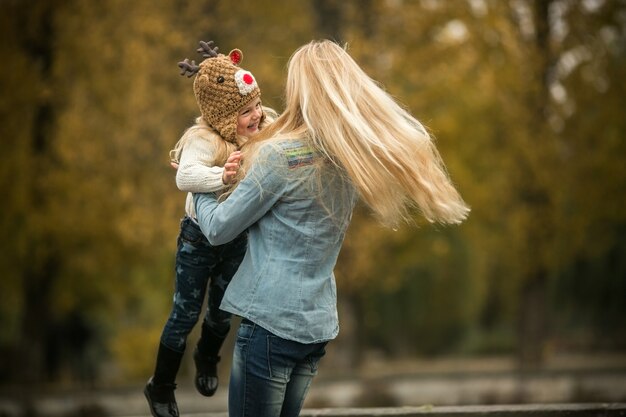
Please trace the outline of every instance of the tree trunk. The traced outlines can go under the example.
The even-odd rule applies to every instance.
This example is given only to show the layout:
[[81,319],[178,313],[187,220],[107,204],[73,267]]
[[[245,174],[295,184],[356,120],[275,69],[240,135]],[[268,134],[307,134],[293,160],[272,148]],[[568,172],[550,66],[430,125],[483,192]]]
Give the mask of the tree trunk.
[[[521,369],[534,369],[542,366],[545,359],[545,349],[548,338],[548,328],[547,271],[541,256],[527,260],[533,265],[524,277],[520,295],[518,323],[518,360]],[[535,63],[534,78],[537,88],[532,91],[528,101],[534,120],[532,130],[528,132],[528,145],[542,148],[543,144],[532,144],[531,141],[546,140],[549,136],[541,132],[548,132],[549,86],[549,73],[553,62],[549,45],[550,33],[549,10],[552,0],[534,0],[532,5],[534,14],[535,32],[535,60],[528,60]],[[539,183],[531,165],[523,163],[529,175],[524,178],[530,183],[524,184],[519,189],[521,204],[526,205],[529,212],[535,214],[529,218],[535,224],[527,226],[526,245],[528,255],[547,249],[551,222],[545,217],[549,215],[549,199],[546,191]]]
[[343,42],[343,33],[342,29],[344,24],[344,2],[341,0],[313,0],[313,8],[316,15],[317,29],[321,36],[338,42]]
[[522,369],[527,370],[539,368],[543,365],[545,358],[545,350],[548,332],[547,289],[546,277],[544,271],[539,271],[532,277],[527,277],[528,279],[521,290],[521,306],[519,316],[519,324],[518,357],[519,363]]
[[[51,292],[60,271],[60,258],[55,249],[55,237],[39,227],[26,226],[27,240],[26,250],[21,252],[17,261],[21,266],[22,294],[22,315],[17,362],[21,368],[14,370],[15,380],[30,384],[42,382],[46,376],[46,341],[48,325],[52,317]],[[17,18],[22,48],[38,70],[38,82],[49,90],[54,90],[52,73],[55,35],[55,10],[60,5],[53,1],[39,1],[20,8]],[[29,195],[29,207],[36,211],[32,216],[39,217],[46,214],[49,189],[46,188],[45,181],[54,160],[54,151],[51,145],[53,138],[53,128],[56,112],[49,93],[41,93],[34,105],[35,109],[29,153],[32,161],[30,179],[27,188]],[[30,224],[29,216],[25,214],[24,223]],[[36,30],[26,31],[25,27],[36,27]]]

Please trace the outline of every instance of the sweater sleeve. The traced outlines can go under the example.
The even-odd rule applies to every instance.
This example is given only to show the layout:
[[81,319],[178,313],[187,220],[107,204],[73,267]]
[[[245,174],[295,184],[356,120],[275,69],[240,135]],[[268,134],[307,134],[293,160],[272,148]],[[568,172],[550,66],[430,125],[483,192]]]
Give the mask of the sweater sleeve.
[[202,138],[192,138],[184,147],[181,154],[176,176],[176,181],[177,187],[182,191],[203,193],[220,191],[224,186],[222,181],[223,167],[209,165],[213,159],[214,145],[207,140]]

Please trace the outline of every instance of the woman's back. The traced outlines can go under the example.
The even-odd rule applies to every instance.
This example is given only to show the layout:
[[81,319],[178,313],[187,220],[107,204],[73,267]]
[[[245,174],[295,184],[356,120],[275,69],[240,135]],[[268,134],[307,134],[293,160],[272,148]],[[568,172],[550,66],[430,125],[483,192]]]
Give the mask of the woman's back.
[[[258,152],[254,165],[232,195],[220,205],[220,212],[227,213],[229,223],[249,227],[249,244],[248,251],[224,298],[221,308],[255,322],[278,336],[303,343],[313,343],[334,338],[337,334],[336,290],[333,271],[350,219],[356,199],[356,191],[344,173],[305,139],[285,139],[266,141]],[[212,244],[224,243],[239,231],[220,227],[220,217],[215,217],[207,234]]]

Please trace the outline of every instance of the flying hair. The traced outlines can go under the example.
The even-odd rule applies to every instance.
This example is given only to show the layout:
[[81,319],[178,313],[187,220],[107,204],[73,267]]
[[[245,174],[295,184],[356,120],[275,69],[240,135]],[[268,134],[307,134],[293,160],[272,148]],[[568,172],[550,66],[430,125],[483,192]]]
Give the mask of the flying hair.
[[460,223],[468,216],[470,210],[454,186],[431,136],[424,126],[365,73],[342,46],[327,40],[310,42],[296,50],[289,60],[285,94],[285,110],[279,118],[243,148],[249,155],[245,160],[247,165],[254,162],[255,149],[262,142],[279,138],[307,138],[349,177],[363,200],[383,224],[394,226],[401,221],[411,221],[411,211],[417,209],[429,222]]

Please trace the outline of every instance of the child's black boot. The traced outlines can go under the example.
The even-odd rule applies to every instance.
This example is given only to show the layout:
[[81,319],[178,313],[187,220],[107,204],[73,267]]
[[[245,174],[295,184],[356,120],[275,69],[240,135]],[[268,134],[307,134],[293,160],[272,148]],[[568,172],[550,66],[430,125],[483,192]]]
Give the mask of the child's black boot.
[[144,394],[148,402],[151,413],[155,417],[179,417],[179,413],[174,393],[176,386],[175,381],[176,375],[179,369],[183,353],[174,351],[168,348],[164,345],[160,343],[157,359],[154,376],[150,378],[144,389]]
[[144,393],[148,401],[149,407],[151,412],[154,417],[179,417],[179,413],[174,393],[177,384],[162,384],[156,385],[153,380],[153,378],[150,378],[144,389]]
[[201,338],[195,350],[193,356],[196,369],[195,382],[195,386],[198,392],[205,396],[213,396],[217,390],[219,382],[217,370],[217,365],[220,360],[219,351],[225,339],[227,332],[222,336],[216,334],[207,326],[203,322]]

